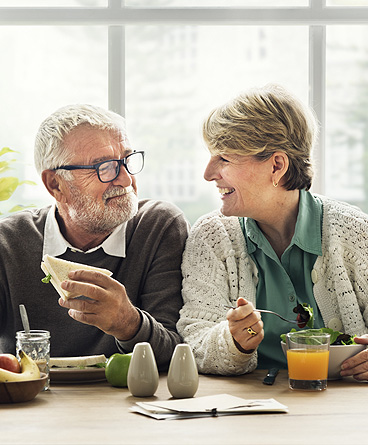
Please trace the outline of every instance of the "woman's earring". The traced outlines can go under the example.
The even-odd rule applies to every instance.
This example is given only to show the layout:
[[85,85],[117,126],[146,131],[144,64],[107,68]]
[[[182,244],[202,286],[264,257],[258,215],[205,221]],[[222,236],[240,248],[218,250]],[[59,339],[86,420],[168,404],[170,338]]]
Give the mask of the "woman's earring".
[[273,181],[273,186],[276,188],[278,186],[278,182]]

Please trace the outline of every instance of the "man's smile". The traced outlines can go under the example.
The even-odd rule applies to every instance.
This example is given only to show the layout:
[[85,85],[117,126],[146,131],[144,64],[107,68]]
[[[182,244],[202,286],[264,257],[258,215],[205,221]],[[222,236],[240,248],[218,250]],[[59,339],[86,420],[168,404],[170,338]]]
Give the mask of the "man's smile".
[[105,204],[109,199],[115,198],[126,195],[134,191],[133,187],[131,186],[130,186],[122,188],[123,187],[116,187],[105,191],[102,197],[102,198]]

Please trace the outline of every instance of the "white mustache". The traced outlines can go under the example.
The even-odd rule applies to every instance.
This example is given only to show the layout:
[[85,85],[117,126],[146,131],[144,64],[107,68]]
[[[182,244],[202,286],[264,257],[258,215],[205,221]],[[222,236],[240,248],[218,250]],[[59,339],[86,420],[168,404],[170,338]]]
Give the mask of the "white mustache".
[[130,187],[123,187],[125,188],[120,187],[116,187],[111,189],[109,189],[104,192],[102,197],[105,202],[106,202],[106,200],[114,197],[121,196],[125,195],[134,191],[132,186],[128,186]]

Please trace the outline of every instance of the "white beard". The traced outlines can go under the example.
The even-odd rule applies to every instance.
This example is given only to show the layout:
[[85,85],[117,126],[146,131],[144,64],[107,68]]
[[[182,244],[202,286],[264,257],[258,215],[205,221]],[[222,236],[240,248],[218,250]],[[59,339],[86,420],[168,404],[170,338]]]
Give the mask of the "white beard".
[[[88,233],[99,234],[111,233],[117,226],[129,220],[136,215],[138,208],[138,198],[134,190],[131,186],[126,188],[120,187],[114,187],[105,191],[102,197],[102,203],[98,203],[92,196],[81,194],[80,190],[71,185],[70,188],[73,200],[73,204],[69,206],[68,210],[70,219]],[[120,197],[109,200],[115,196]]]

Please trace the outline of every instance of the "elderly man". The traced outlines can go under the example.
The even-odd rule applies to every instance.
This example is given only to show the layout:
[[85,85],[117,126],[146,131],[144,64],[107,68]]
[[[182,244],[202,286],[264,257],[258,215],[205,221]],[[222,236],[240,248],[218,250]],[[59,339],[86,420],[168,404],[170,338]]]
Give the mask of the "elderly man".
[[[18,306],[25,303],[32,329],[45,329],[51,331],[51,356],[71,356],[97,354],[111,355],[116,352],[131,352],[137,342],[147,341],[151,344],[160,368],[167,368],[173,349],[180,339],[175,327],[182,304],[180,262],[189,226],[181,211],[171,204],[150,200],[138,201],[136,176],[143,169],[144,153],[133,151],[126,135],[124,119],[115,113],[89,105],[71,105],[58,110],[42,123],[36,137],[35,152],[35,164],[45,186],[55,200],[54,206],[35,210],[24,210],[0,221],[0,352],[15,353],[15,332],[21,328]],[[41,259],[46,254],[71,261],[108,269],[114,273],[112,277],[89,271],[75,271],[61,286],[66,290],[76,292],[84,297],[65,301],[58,297],[52,285],[42,283]]]

